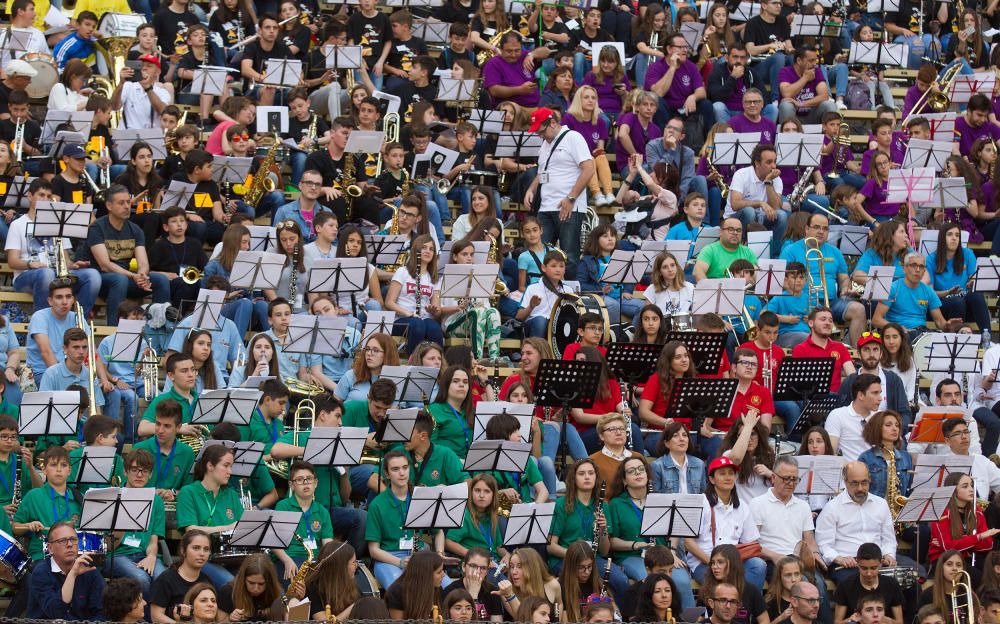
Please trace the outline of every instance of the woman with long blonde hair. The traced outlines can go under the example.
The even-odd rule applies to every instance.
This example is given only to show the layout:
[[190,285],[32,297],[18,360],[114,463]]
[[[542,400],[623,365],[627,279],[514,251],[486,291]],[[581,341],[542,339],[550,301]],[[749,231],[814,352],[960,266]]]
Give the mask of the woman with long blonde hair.
[[588,189],[597,206],[605,206],[614,202],[611,169],[605,150],[609,134],[609,124],[599,105],[599,95],[594,86],[582,85],[575,93],[569,109],[562,117],[562,125],[578,132],[584,137],[595,164],[595,172],[588,182]]
[[517,548],[511,555],[509,561],[508,577],[513,586],[515,593],[522,602],[529,597],[538,597],[548,600],[551,604],[562,605],[562,593],[558,578],[554,577],[537,551],[531,548]]

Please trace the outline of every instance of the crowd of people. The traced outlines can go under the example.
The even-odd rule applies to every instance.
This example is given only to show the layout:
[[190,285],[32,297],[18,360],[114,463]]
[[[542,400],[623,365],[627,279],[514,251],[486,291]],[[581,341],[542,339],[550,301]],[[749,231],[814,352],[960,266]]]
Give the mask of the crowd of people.
[[[707,622],[714,624],[1000,624],[1000,506],[1000,345],[993,344],[987,255],[1000,253],[996,162],[1000,104],[989,29],[1000,21],[996,3],[907,0],[875,12],[865,3],[627,1],[573,2],[462,0],[321,4],[314,1],[9,0],[0,63],[0,230],[15,291],[31,295],[26,337],[16,334],[16,305],[0,318],[0,546],[0,578],[10,594],[7,618],[173,622],[371,619],[546,622]],[[117,448],[106,486],[155,490],[146,530],[94,534],[82,527],[87,449]],[[942,96],[955,124],[937,178],[958,180],[966,205],[939,207],[900,198],[888,178],[908,160],[910,141],[938,141]],[[588,362],[597,390],[581,407],[542,408],[538,381],[549,360]],[[35,392],[69,391],[80,416],[76,434],[26,436],[19,415]],[[248,509],[299,513],[298,527],[285,548],[242,550],[232,544],[235,526]],[[415,488],[468,486],[461,526],[415,530],[407,520]],[[367,430],[363,461],[335,466],[305,461],[312,427]],[[239,388],[260,390],[244,425],[192,423],[206,393]],[[512,505],[555,503],[545,543],[518,543],[506,532]],[[528,454],[523,470],[471,470],[466,459],[475,440],[515,443]],[[458,296],[446,276],[454,265],[490,265],[496,277],[491,298]],[[889,65],[854,63],[857,47],[904,42],[902,99],[893,95]],[[793,397],[776,382],[798,359],[832,365],[828,379]],[[663,494],[686,495],[688,530],[644,531]],[[929,345],[942,335],[975,351],[975,372],[944,371]],[[85,237],[36,236],[35,228],[82,206],[93,213]],[[778,147],[784,139],[822,135],[817,167],[789,166]],[[938,513],[919,522],[896,520],[907,499],[926,495],[928,484],[946,488]],[[729,280],[744,292],[737,315],[705,310],[703,295]],[[118,358],[113,329],[126,320],[145,325],[136,360]],[[249,477],[235,475],[236,442],[258,442],[262,456]],[[388,445],[380,440],[399,409],[412,409],[410,439]],[[432,371],[434,388],[416,401],[398,371]],[[747,164],[719,164],[726,133],[739,133]],[[293,329],[321,325],[331,348],[301,348]],[[621,342],[656,358],[625,376]],[[687,392],[701,382],[724,398],[706,411]],[[623,260],[647,263],[638,284],[612,276]],[[951,103],[956,79],[994,88]],[[273,276],[246,278],[247,262],[281,264]],[[780,295],[758,284],[780,259]],[[497,403],[529,405],[480,418]],[[809,16],[818,16],[819,34],[801,34]],[[323,277],[355,268],[353,281]],[[225,172],[248,166],[235,184]],[[218,319],[203,312],[220,300]]]

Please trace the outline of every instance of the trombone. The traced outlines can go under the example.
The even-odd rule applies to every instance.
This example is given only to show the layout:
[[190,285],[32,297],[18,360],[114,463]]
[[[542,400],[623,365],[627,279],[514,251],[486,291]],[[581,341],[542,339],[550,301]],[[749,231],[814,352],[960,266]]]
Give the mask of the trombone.
[[[931,113],[939,113],[947,111],[951,103],[950,99],[947,94],[956,78],[958,77],[961,65],[957,64],[946,69],[930,88],[922,94],[903,122],[903,128],[914,117],[925,113],[924,108],[929,108]],[[935,93],[934,86],[938,88]]]
[[[807,300],[812,310],[821,303],[826,307],[830,307],[825,268],[825,258],[820,248],[818,240],[814,237],[804,239],[806,264],[807,288]],[[819,285],[811,270],[810,264],[812,260],[817,261],[819,268]],[[822,292],[822,299],[819,298]]]
[[[969,573],[963,569],[958,573],[962,576],[956,578],[952,583],[952,590],[949,595],[951,607],[951,620],[953,624],[976,624],[975,611],[975,596],[972,589],[972,582]],[[964,602],[960,600],[960,591],[964,596]]]

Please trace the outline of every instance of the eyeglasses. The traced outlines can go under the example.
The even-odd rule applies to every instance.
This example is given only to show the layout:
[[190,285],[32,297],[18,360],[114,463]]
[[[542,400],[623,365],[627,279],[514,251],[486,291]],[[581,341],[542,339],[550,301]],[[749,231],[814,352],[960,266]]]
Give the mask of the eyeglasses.
[[865,480],[855,481],[848,481],[847,484],[851,487],[855,488],[862,487],[867,487],[871,484],[870,480],[866,479]]
[[731,606],[736,606],[740,604],[739,600],[735,599],[713,598],[714,603],[719,605],[728,607]]
[[827,231],[830,229],[828,225],[810,225],[809,227],[816,230],[821,231]]
[[410,218],[417,218],[420,216],[419,213],[415,213],[407,211],[399,210],[398,213],[399,216],[404,216]]
[[464,565],[474,572],[484,572],[488,570],[488,566],[484,566],[468,563]]
[[954,430],[949,436],[950,438],[961,437],[969,437],[971,432],[967,429],[965,430]]
[[16,435],[12,435],[2,434],[4,435],[0,435],[0,441],[17,441],[19,437],[15,434]]
[[384,350],[374,347],[366,347],[363,351],[367,354],[375,354],[384,353]]
[[292,482],[297,485],[307,485],[311,484],[315,482],[315,477],[300,477],[298,478],[292,479]]
[[737,365],[741,365],[753,369],[758,367],[758,363],[756,361],[746,360],[741,360],[737,362]]
[[646,468],[643,466],[639,466],[637,467],[629,468],[624,471],[628,475],[633,475],[633,476],[646,473]]
[[811,605],[814,604],[818,604],[821,600],[817,597],[806,597],[799,595],[792,594],[792,597],[797,599],[802,600]]
[[593,332],[597,333],[598,332],[603,332],[604,329],[603,326],[593,325],[589,325],[585,327],[584,326],[584,331]]
[[310,181],[300,181],[299,185],[301,186],[315,188],[322,186],[322,182]]
[[147,474],[151,474],[151,470],[141,467],[137,466],[133,466],[128,468],[128,472],[132,473],[138,476],[141,476]]
[[721,230],[725,232],[740,232],[742,231],[742,227],[722,227]]
[[603,429],[603,432],[608,433],[624,433],[626,430],[626,428],[622,426],[613,426],[611,427],[607,427]]
[[926,265],[923,263],[907,263],[905,266],[908,268],[914,268],[925,269]]
[[68,538],[64,538],[56,540],[50,540],[47,542],[50,546],[57,545],[63,547],[67,547],[78,542],[78,540],[76,537]]
[[774,478],[779,479],[785,483],[791,485],[796,484],[802,480],[797,476],[784,476],[773,474]]
[[744,101],[744,106],[758,106],[763,105],[763,100],[754,99],[752,100],[748,100]]

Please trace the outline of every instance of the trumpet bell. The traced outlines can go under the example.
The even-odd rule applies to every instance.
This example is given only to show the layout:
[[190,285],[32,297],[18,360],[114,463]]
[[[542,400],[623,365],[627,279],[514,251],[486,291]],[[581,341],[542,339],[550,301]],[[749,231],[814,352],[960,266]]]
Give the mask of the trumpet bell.
[[202,279],[203,273],[195,267],[190,266],[185,268],[181,275],[183,282],[189,285],[193,285],[197,283]]

